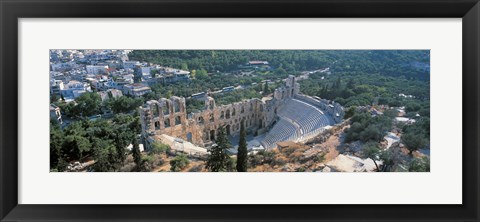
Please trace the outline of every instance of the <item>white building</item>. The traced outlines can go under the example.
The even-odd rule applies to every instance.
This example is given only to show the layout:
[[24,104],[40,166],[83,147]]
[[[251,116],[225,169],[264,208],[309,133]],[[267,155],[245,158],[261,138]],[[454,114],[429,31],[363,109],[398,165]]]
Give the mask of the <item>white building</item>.
[[67,84],[65,85],[63,90],[61,90],[61,94],[63,95],[65,99],[70,98],[76,98],[80,96],[82,94],[86,92],[90,92],[92,91],[90,86],[89,84],[73,80]]
[[96,65],[87,65],[86,68],[88,74],[103,74],[107,73],[108,66],[104,65],[94,66]]
[[63,123],[61,113],[60,108],[53,104],[51,104],[50,107],[50,117],[51,119],[55,119],[57,121],[61,124]]
[[122,91],[115,89],[108,89],[110,90],[98,92],[96,93],[100,95],[102,102],[103,102],[111,98],[118,98],[122,96],[124,96],[123,95]]
[[148,93],[152,92],[150,87],[146,86],[142,84],[128,84],[123,87],[123,93],[126,95],[130,95],[136,97],[142,96]]
[[123,61],[123,68],[126,69],[134,69],[137,65],[141,65],[139,61]]
[[74,63],[76,62],[67,62],[65,63],[61,63],[51,64],[51,70],[57,72],[69,71],[69,70],[73,69],[76,64]]
[[64,85],[62,80],[57,80],[53,79],[51,80],[50,81],[50,93],[53,95],[60,95],[61,91],[62,90],[64,89]]

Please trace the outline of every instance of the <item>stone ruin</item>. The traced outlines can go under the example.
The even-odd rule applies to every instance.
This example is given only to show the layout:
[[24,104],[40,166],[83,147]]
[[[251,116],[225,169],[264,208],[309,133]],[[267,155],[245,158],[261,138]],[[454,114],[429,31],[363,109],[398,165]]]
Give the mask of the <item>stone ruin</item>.
[[[154,136],[164,134],[182,139],[202,147],[208,147],[214,143],[217,131],[221,126],[225,127],[227,135],[235,136],[240,134],[240,121],[244,121],[247,132],[256,135],[266,134],[265,139],[260,143],[266,148],[272,148],[278,142],[286,140],[297,140],[307,134],[319,133],[319,128],[326,124],[330,125],[340,122],[344,116],[343,108],[339,104],[325,100],[318,100],[299,93],[299,85],[296,81],[295,76],[290,75],[286,80],[285,85],[276,89],[271,97],[249,99],[226,105],[216,106],[214,98],[207,96],[199,99],[204,101],[204,108],[201,112],[186,113],[185,98],[173,96],[169,99],[163,98],[147,101],[139,110],[142,129],[142,138],[146,144],[146,149],[150,148],[148,143],[154,140]],[[298,117],[313,115],[325,116],[329,115],[332,121],[326,121],[322,120],[321,124],[308,126],[315,131],[307,132],[300,123],[304,121],[313,121],[307,118],[298,119]],[[279,115],[284,107],[299,108],[292,118],[286,113]],[[309,114],[301,111],[309,109]],[[283,129],[284,125],[288,128]]]

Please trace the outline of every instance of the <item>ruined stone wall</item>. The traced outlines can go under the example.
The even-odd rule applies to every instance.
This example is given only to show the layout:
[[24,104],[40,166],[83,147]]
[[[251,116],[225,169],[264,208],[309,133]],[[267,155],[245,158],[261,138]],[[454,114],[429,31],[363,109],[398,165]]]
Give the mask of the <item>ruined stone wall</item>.
[[265,109],[266,103],[259,99],[252,99],[227,105],[216,106],[213,98],[208,97],[205,101],[205,110],[188,115],[185,112],[185,98],[173,97],[171,99],[149,100],[144,106],[139,109],[141,118],[142,128],[145,137],[154,134],[165,134],[183,139],[198,145],[204,146],[212,142],[216,138],[217,130],[221,127],[225,127],[227,134],[232,135],[239,135],[241,121],[244,121],[246,129],[251,133],[255,132],[266,127],[265,118],[267,109]]
[[[299,96],[299,85],[296,81],[295,76],[290,76],[285,80],[285,85],[276,89],[273,94],[273,98],[261,100],[256,98],[221,106],[216,106],[214,98],[208,97],[204,98],[205,105],[202,111],[188,114],[186,111],[185,98],[177,97],[174,96],[169,99],[162,98],[158,100],[151,100],[139,108],[143,134],[144,138],[155,135],[166,134],[175,137],[177,137],[201,146],[205,146],[210,144],[215,140],[217,132],[220,127],[225,127],[227,134],[235,136],[239,134],[241,121],[244,121],[248,133],[260,134],[266,132],[273,124],[277,118],[277,108],[289,99]],[[335,112],[335,108],[328,112]],[[304,97],[307,99],[313,99],[310,97]],[[324,105],[325,110],[329,107]]]

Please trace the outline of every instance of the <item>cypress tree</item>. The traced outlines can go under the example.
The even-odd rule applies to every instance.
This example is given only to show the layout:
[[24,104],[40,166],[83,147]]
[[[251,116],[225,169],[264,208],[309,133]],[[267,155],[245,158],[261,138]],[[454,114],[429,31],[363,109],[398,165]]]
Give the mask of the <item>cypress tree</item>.
[[226,150],[231,147],[231,145],[226,135],[224,127],[220,127],[217,131],[216,145],[215,143],[210,150],[210,154],[208,157],[206,164],[206,168],[211,171],[214,172],[220,172],[227,171],[227,167],[230,157],[227,155]]
[[269,94],[269,89],[267,81],[266,83],[265,81],[263,93],[265,95]]
[[137,139],[134,139],[133,144],[132,153],[134,160],[137,169],[140,169],[141,165],[141,154],[139,149],[139,145]]
[[246,137],[246,131],[244,125],[244,121],[241,121],[240,136],[237,155],[237,165],[236,167],[238,172],[246,172],[247,170],[247,161],[248,155]]

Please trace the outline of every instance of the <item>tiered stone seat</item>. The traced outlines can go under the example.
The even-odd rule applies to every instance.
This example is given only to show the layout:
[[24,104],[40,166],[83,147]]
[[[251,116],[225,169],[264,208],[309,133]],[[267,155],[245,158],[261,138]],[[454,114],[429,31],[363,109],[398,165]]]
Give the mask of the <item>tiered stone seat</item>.
[[291,122],[286,119],[281,118],[274,126],[265,137],[262,141],[263,146],[266,148],[270,148],[274,146],[278,142],[282,141],[293,140],[297,138],[298,136],[297,131],[297,127]]
[[262,141],[262,143],[266,149],[274,147],[278,141],[279,142],[289,140],[297,140],[306,137],[312,136],[317,134],[324,130],[324,127],[330,125],[331,122],[325,114],[318,108],[305,102],[295,99],[291,99],[278,109],[278,115],[280,119],[268,133]]

